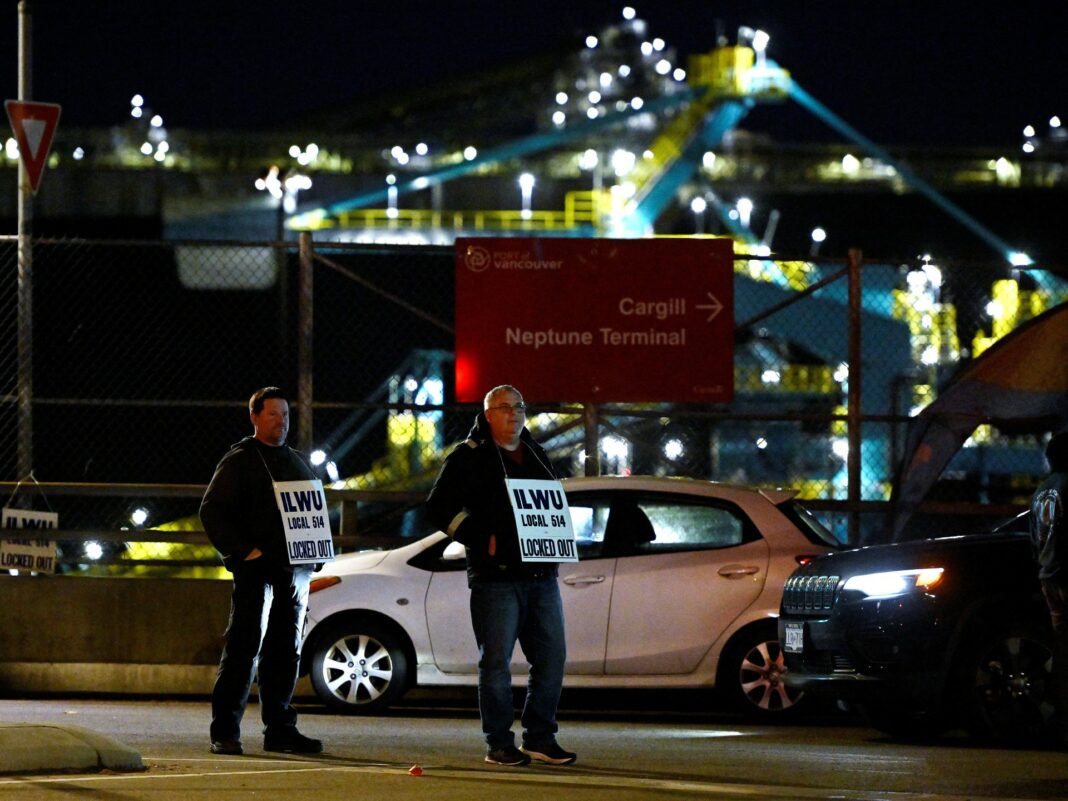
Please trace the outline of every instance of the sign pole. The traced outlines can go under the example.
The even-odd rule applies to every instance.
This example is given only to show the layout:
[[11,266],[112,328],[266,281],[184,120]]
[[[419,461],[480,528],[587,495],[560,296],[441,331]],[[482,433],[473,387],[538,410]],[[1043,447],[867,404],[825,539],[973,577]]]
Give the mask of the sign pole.
[[[25,155],[19,158],[18,177],[18,303],[17,364],[18,426],[17,459],[19,477],[31,474],[33,462],[33,393],[32,302],[33,287],[32,274],[32,248],[33,196],[29,189],[29,180]],[[31,32],[32,16],[29,0],[21,0],[18,4],[19,26],[19,67],[18,96],[20,101],[32,100]]]

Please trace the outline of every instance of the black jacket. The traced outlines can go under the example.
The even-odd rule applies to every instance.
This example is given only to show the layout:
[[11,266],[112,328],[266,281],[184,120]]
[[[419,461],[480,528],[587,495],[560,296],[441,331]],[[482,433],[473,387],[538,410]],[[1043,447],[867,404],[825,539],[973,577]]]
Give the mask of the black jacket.
[[271,481],[315,480],[317,476],[299,453],[286,445],[271,447],[250,436],[234,445],[219,463],[202,501],[200,515],[206,535],[222,557],[224,565],[230,570],[256,548],[263,552],[263,558],[280,567],[289,568],[283,524]]
[[[447,458],[427,500],[427,509],[432,523],[466,546],[469,583],[499,580],[519,580],[557,575],[557,566],[551,563],[522,563],[513,510],[508,498],[505,477],[552,480],[557,478],[546,454],[525,427],[520,434],[521,447],[524,451],[522,465],[517,464],[502,453],[492,439],[488,422],[483,413],[479,413],[466,441],[457,445]],[[490,535],[495,536],[495,552],[490,554]]]

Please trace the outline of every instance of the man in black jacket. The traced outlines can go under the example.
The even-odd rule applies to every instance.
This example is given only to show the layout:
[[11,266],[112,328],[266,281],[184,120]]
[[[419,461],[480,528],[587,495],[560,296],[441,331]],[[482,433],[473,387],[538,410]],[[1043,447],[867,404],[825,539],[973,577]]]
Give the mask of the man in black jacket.
[[1068,749],[1068,508],[1068,431],[1054,434],[1048,443],[1045,452],[1051,474],[1039,485],[1032,498],[1030,521],[1032,548],[1039,566],[1039,580],[1050,612],[1054,638],[1053,674],[1060,725],[1061,744]]
[[[285,445],[289,424],[289,406],[284,394],[278,387],[264,387],[253,394],[248,405],[254,434],[239,441],[219,462],[199,511],[205,532],[233,577],[232,602],[225,644],[212,696],[211,752],[221,754],[241,754],[240,727],[258,662],[258,688],[264,731],[264,750],[294,753],[321,753],[322,742],[302,735],[296,728],[297,715],[291,704],[298,675],[301,643],[312,565],[290,565],[282,517],[276,499],[274,482],[315,480],[315,475],[299,453]],[[270,608],[264,632],[264,607]]]
[[[426,502],[432,522],[466,547],[472,623],[480,654],[478,690],[482,727],[487,745],[486,762],[504,765],[524,765],[533,760],[558,765],[574,763],[576,756],[556,743],[556,714],[562,686],[565,658],[564,621],[555,563],[525,563],[521,556],[515,519],[506,484],[507,478],[555,480],[556,476],[545,453],[525,428],[526,408],[520,392],[508,384],[490,390],[468,438],[449,454]],[[516,748],[512,730],[513,716],[510,663],[517,639],[531,668],[521,722],[524,729],[522,750]]]

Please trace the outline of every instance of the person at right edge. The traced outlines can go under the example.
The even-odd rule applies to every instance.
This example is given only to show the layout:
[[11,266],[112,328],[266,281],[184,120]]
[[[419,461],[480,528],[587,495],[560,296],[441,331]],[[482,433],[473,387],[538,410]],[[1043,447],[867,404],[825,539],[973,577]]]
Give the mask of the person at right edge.
[[1058,724],[1058,734],[1061,746],[1068,749],[1068,519],[1065,508],[1068,503],[1068,430],[1054,435],[1048,442],[1045,453],[1050,472],[1047,478],[1038,486],[1031,500],[1030,530],[1032,549],[1039,566],[1039,580],[1049,610],[1054,637],[1053,662],[1053,678]]
[[[556,766],[574,763],[577,755],[558,746],[556,714],[562,687],[566,652],[563,614],[556,563],[524,563],[521,558],[518,533],[505,479],[557,479],[546,454],[526,428],[526,408],[520,392],[508,384],[490,389],[467,439],[449,454],[426,501],[430,520],[466,548],[472,624],[479,652],[478,693],[481,722],[487,748],[485,762],[513,767],[529,764],[531,759]],[[512,726],[514,719],[510,663],[517,639],[530,666],[526,696],[521,716],[523,730],[522,749],[516,748]]]

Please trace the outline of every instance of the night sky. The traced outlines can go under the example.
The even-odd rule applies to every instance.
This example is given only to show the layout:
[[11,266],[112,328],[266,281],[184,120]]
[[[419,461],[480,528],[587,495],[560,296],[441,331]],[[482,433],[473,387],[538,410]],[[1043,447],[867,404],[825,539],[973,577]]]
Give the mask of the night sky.
[[[624,2],[596,0],[339,1],[267,0],[130,4],[111,0],[37,0],[33,2],[35,99],[63,104],[63,126],[107,126],[125,121],[131,95],[140,92],[169,128],[250,128],[299,126],[300,115],[442,79],[456,79],[477,70],[555,48],[619,19]],[[733,38],[740,23],[770,32],[769,54],[811,93],[863,132],[885,145],[994,145],[1017,148],[1026,123],[1044,131],[1051,115],[1068,118],[1068,69],[1063,42],[1068,14],[1062,1],[1019,0],[999,4],[930,0],[880,2],[829,0],[704,0],[700,2],[638,0],[632,4],[650,28],[681,56],[714,48],[718,30]],[[838,137],[797,109],[759,108],[747,122],[786,142],[833,141]],[[0,72],[5,99],[17,97],[17,3],[10,1],[0,22]]]

